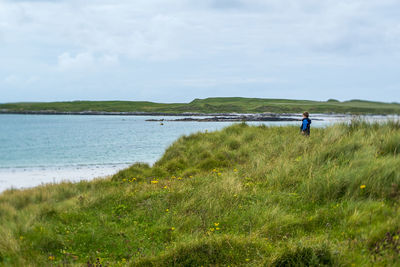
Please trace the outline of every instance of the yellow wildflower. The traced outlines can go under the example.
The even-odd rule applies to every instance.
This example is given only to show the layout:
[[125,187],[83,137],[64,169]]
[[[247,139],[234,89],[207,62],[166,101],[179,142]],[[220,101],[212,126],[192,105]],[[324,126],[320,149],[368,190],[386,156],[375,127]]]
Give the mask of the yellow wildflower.
[[365,189],[366,187],[366,185],[362,185],[361,184],[360,189]]
[[247,259],[244,260],[247,262],[249,262],[251,260],[247,258]]
[[219,223],[217,222],[213,224],[216,226],[219,226]]
[[223,174],[219,172],[218,175],[219,176],[221,176]]
[[167,189],[169,187],[165,185],[164,188],[165,189]]
[[159,182],[156,180],[152,180],[151,183],[153,184],[157,184]]
[[25,238],[22,236],[19,237],[21,241],[22,240]]
[[171,230],[174,231],[175,229],[175,227],[171,227]]
[[167,212],[169,212],[169,209],[164,210]]
[[215,228],[217,231],[221,229],[218,227]]
[[54,261],[55,260],[55,256],[49,256],[48,258],[49,260]]
[[193,176],[189,176],[189,178],[193,178]]
[[234,172],[238,172],[238,171],[235,167]]

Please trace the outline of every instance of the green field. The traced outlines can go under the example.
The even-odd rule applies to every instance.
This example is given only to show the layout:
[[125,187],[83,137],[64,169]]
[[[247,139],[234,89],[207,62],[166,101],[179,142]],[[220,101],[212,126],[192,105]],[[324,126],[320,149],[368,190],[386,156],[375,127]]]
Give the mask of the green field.
[[153,166],[137,163],[109,178],[88,182],[48,185],[26,190],[9,190],[0,195],[0,266],[11,266],[166,266],[400,266],[400,123],[391,121],[380,125],[354,121],[351,125],[337,125],[322,129],[314,129],[310,138],[299,135],[297,127],[272,127],[237,124],[216,132],[195,134],[182,137],[169,147],[159,161]]
[[192,112],[199,113],[263,113],[267,112],[274,113],[300,113],[306,110],[315,113],[340,113],[363,114],[400,114],[400,104],[396,103],[386,103],[356,100],[341,102],[335,100],[325,101],[290,100],[278,99],[270,99],[248,98],[233,97],[231,98],[218,98],[196,99],[189,103],[175,103],[167,104],[148,102],[122,101],[77,101],[71,102],[31,103],[16,103],[0,104],[0,110],[4,109],[15,112],[32,111],[47,111],[70,112],[94,111],[111,112],[151,112],[174,113]]

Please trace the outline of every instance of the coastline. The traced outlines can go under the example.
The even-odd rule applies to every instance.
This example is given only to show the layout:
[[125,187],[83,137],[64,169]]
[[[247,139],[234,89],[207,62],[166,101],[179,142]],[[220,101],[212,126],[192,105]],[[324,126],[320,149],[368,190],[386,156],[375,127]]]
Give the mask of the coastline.
[[[300,113],[276,113],[272,112],[252,113],[216,112],[218,113],[187,112],[171,112],[173,113],[165,112],[119,112],[97,111],[86,110],[84,111],[60,111],[50,110],[30,111],[26,110],[22,111],[0,109],[0,115],[6,114],[15,115],[85,115],[83,116],[90,115],[97,116],[101,115],[108,116],[155,116],[178,117],[205,117],[207,118],[197,119],[185,118],[181,119],[171,120],[169,121],[219,121],[212,117],[216,117],[224,121],[297,121],[302,114]],[[316,113],[311,113],[314,119],[326,118],[330,119],[337,118],[366,117],[381,117],[385,118],[390,117],[399,117],[400,114],[372,113],[365,113],[361,114],[351,113],[340,113],[330,112],[326,113],[320,112],[314,112]],[[150,121],[162,121],[160,120],[147,120]]]
[[[116,112],[94,111],[81,111],[77,112],[44,110],[40,111],[15,111],[0,109],[0,115],[8,114],[11,115],[68,115],[97,116],[101,115],[108,116],[151,116],[180,117],[184,118],[172,119],[148,119],[145,121],[154,122],[172,121],[189,122],[239,122],[243,121],[254,122],[260,121],[273,122],[285,121],[290,122],[299,121],[301,117],[301,113],[221,113],[200,113],[190,112],[176,113],[154,112]],[[328,113],[313,113],[314,120],[321,120],[319,121],[334,119],[349,118],[357,115],[350,114]],[[361,116],[391,116],[387,114],[370,114],[368,115],[358,115]],[[197,118],[202,117],[204,118]]]
[[113,164],[111,165],[84,165],[80,166],[46,167],[13,168],[0,168],[0,194],[6,190],[15,189],[24,189],[31,188],[45,184],[51,184],[63,182],[78,182],[84,180],[89,181],[98,178],[103,178],[114,174],[123,169],[127,168],[131,164]]
[[[232,113],[228,112],[216,113],[210,113],[188,112],[177,113],[159,112],[118,112],[96,111],[58,111],[52,110],[30,111],[17,111],[13,110],[1,109],[0,114],[41,115],[94,115],[127,116],[188,116],[205,116],[209,117],[216,116],[259,116],[282,117],[301,116],[301,113],[276,113],[272,112],[256,113]],[[333,113],[314,113],[314,114],[322,116],[344,117],[349,116],[354,116],[354,114],[337,113],[331,112]],[[381,116],[392,115],[394,114],[363,114],[360,116],[376,115]]]
[[[212,116],[204,118],[197,118],[187,117],[176,119],[164,120],[166,119],[148,119],[145,121],[160,122],[167,121],[190,122],[244,122],[242,121],[251,122],[278,122],[282,121],[291,122],[299,121],[300,119],[293,116],[291,117],[286,116],[268,115],[258,114],[257,115],[253,115],[221,116]],[[314,120],[323,120],[318,118],[317,118]]]

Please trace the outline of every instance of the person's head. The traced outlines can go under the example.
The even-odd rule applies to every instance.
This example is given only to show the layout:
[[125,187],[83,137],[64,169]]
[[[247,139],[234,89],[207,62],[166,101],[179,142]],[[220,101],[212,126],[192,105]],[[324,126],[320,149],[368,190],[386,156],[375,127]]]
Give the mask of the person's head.
[[309,118],[309,112],[305,111],[307,112],[305,112],[301,115],[303,115],[303,118]]

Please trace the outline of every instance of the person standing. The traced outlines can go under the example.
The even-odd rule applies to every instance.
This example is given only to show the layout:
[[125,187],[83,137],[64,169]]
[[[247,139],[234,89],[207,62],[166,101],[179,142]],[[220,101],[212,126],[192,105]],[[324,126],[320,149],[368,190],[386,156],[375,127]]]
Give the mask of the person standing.
[[303,135],[309,136],[310,134],[310,126],[312,121],[309,118],[309,112],[304,112],[303,115],[302,123],[300,128]]

